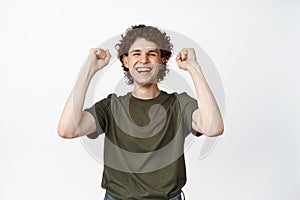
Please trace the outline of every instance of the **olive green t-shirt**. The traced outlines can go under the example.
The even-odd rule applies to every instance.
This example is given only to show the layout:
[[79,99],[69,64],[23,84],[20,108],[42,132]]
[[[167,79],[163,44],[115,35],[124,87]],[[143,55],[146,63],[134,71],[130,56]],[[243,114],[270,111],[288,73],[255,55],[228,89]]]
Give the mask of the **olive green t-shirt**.
[[185,93],[180,94],[176,93],[168,94],[162,90],[156,98],[144,100],[136,98],[129,93],[123,96],[119,96],[112,94],[85,110],[91,113],[95,118],[97,130],[97,134],[105,133],[104,148],[104,168],[102,180],[102,186],[108,193],[116,198],[124,200],[150,200],[169,199],[179,194],[186,181],[186,172],[184,156],[184,142],[185,138],[190,132],[198,136],[202,135],[192,129],[192,114],[194,110],[198,108],[197,101]]

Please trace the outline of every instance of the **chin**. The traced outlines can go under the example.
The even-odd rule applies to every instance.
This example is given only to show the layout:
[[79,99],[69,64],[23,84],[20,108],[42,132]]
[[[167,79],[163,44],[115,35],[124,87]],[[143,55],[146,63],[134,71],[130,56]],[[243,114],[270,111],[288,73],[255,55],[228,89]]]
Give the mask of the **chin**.
[[138,79],[137,81],[135,81],[136,84],[142,86],[156,84],[158,83],[157,80],[152,80],[154,81],[148,80],[150,81],[143,80],[139,81]]

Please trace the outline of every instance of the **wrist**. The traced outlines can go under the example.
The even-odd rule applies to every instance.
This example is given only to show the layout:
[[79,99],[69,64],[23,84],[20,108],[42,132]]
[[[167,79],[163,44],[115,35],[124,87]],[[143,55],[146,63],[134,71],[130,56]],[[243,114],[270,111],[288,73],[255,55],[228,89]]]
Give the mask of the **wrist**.
[[81,72],[82,76],[87,77],[85,78],[91,79],[94,75],[96,72],[96,71],[91,68],[91,67],[87,65],[85,66],[84,66]]

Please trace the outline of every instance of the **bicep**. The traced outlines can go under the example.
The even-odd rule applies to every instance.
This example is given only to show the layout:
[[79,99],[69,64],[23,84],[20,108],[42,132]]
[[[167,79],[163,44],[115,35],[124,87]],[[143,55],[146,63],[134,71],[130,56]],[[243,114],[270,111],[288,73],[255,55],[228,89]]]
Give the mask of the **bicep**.
[[199,122],[199,109],[197,109],[193,111],[192,116],[192,133],[197,136],[200,136],[204,134],[204,132],[198,124]]
[[197,109],[193,111],[192,116],[192,128],[197,131],[198,131],[198,127],[197,122],[198,120],[199,110]]
[[83,110],[80,122],[78,127],[76,127],[76,137],[87,135],[96,131],[96,122],[94,117],[90,112],[84,111]]

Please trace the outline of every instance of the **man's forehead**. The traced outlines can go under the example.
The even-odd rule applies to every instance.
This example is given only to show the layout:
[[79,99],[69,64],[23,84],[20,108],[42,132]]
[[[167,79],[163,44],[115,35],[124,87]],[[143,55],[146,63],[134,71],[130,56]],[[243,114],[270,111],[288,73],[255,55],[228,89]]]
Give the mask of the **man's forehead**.
[[137,50],[141,51],[145,50],[150,51],[150,50],[154,50],[158,49],[158,45],[154,42],[148,40],[144,38],[137,38],[134,43],[133,43],[129,49],[129,52],[135,50],[133,51]]

